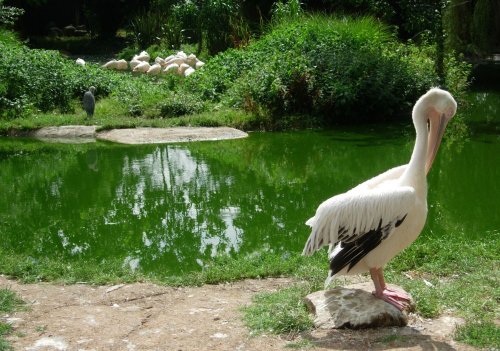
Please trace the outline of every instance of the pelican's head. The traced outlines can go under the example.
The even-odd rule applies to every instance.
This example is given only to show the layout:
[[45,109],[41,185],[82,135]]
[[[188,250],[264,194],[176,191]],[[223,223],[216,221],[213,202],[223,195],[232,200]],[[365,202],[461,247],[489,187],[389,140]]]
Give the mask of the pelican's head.
[[[426,123],[428,130],[427,154],[425,168],[426,174],[428,173],[431,167],[438,150],[447,124],[455,114],[457,109],[457,104],[455,100],[449,92],[436,88],[432,88],[418,100],[416,104],[415,104],[413,116],[415,124],[420,123]],[[415,120],[416,118],[425,120]]]

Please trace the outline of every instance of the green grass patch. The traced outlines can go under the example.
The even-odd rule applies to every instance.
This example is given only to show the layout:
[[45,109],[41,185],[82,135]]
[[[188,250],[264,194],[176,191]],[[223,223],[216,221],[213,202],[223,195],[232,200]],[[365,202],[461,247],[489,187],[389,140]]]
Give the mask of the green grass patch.
[[[456,237],[452,240],[423,237],[397,257],[385,269],[387,281],[402,286],[414,297],[418,314],[426,318],[435,318],[444,312],[451,313],[466,320],[466,324],[458,329],[455,336],[457,340],[479,347],[494,348],[499,346],[499,329],[494,322],[497,317],[500,294],[499,259],[498,254],[499,240],[498,235],[487,238],[479,242],[470,242],[464,237]],[[310,328],[305,306],[301,300],[309,293],[323,288],[323,281],[326,276],[327,261],[325,256],[318,253],[310,259],[304,259],[301,266],[293,272],[294,276],[305,282],[277,292],[260,294],[255,297],[253,305],[244,309],[246,324],[256,332],[290,333]],[[336,284],[342,285],[339,279]]]
[[243,310],[245,314],[244,321],[251,329],[258,333],[287,334],[295,334],[308,329],[312,328],[313,324],[302,300],[311,290],[311,284],[297,284],[274,293],[265,293],[257,295],[254,299],[252,305],[244,308]]
[[456,329],[455,336],[456,340],[478,347],[496,349],[500,348],[500,328],[495,324],[491,322],[482,323],[480,322],[470,322]]
[[152,127],[163,128],[181,126],[205,126],[209,127],[226,126],[247,130],[252,129],[259,129],[265,122],[260,117],[241,110],[233,109],[223,109],[213,112],[202,112],[190,115],[180,117],[164,118],[152,118],[127,116],[125,112],[122,114],[118,113],[125,110],[116,101],[110,100],[103,102],[105,105],[97,108],[98,112],[101,109],[114,112],[96,113],[92,119],[87,119],[83,112],[75,114],[39,114],[34,116],[5,121],[0,121],[0,135],[8,135],[49,126],[76,125],[95,125],[99,126],[101,130],[120,128]]
[[[296,253],[279,254],[263,250],[244,256],[219,256],[200,271],[185,272],[175,276],[167,272],[160,274],[147,273],[139,271],[133,272],[123,265],[123,260],[110,261],[84,260],[64,261],[58,257],[36,259],[0,250],[0,272],[19,279],[24,282],[51,281],[62,283],[86,282],[93,284],[109,284],[121,282],[149,281],[172,286],[195,286],[234,281],[249,278],[282,277],[294,277],[299,282],[276,292],[256,295],[251,306],[244,308],[244,321],[256,333],[294,334],[312,327],[303,299],[308,293],[322,289],[327,272],[326,249],[310,257],[303,257]],[[413,295],[417,305],[417,312],[427,318],[434,318],[445,312],[464,318],[467,324],[456,331],[457,340],[479,347],[498,347],[498,327],[494,324],[498,311],[497,302],[500,298],[498,256],[499,240],[494,235],[477,242],[470,242],[460,236],[450,240],[438,240],[424,236],[390,263],[385,270],[388,282],[400,285]],[[336,284],[343,285],[340,278]]]
[[[0,313],[9,313],[14,311],[18,309],[23,305],[23,301],[17,297],[17,295],[12,291],[3,287],[0,291]],[[0,351],[8,350],[12,350],[11,346],[4,337],[12,332],[12,327],[8,324],[0,322]]]

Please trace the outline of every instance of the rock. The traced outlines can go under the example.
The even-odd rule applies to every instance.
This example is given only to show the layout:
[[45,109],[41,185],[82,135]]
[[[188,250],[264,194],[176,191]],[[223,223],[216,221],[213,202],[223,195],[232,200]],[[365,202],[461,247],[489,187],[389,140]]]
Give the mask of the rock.
[[30,132],[29,135],[41,140],[50,142],[67,143],[82,143],[95,142],[96,134],[96,126],[81,126],[76,125],[72,126],[46,127]]
[[[309,310],[315,315],[314,324],[318,328],[326,329],[337,328],[348,328],[357,329],[361,328],[392,327],[390,326],[402,327],[407,325],[408,321],[407,313],[414,309],[414,304],[411,300],[407,309],[402,312],[390,304],[373,296],[371,292],[373,288],[371,283],[363,283],[344,288],[339,286],[330,290],[318,291],[308,295],[305,300]],[[403,290],[396,286],[390,286],[391,289]]]
[[233,128],[225,127],[176,127],[174,128],[144,128],[124,129],[104,130],[97,133],[97,139],[104,140],[126,144],[144,144],[181,142],[202,141],[208,141],[243,138],[248,137],[247,133]]
[[84,66],[86,65],[86,63],[83,59],[79,58],[77,58],[75,62],[76,62],[77,65]]

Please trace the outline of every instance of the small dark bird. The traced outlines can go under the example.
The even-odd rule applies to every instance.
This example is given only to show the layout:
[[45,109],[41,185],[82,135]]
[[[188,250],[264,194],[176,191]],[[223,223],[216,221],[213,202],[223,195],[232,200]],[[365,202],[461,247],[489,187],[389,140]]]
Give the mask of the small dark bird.
[[95,100],[94,95],[96,88],[93,86],[91,86],[88,91],[84,93],[83,100],[83,107],[87,114],[88,119],[89,118],[93,116],[95,108]]

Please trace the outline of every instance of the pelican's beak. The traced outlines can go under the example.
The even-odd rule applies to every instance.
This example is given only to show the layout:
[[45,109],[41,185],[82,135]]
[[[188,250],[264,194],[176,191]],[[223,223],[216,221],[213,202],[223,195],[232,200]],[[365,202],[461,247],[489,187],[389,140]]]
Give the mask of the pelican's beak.
[[426,165],[425,166],[426,173],[427,175],[432,165],[440,145],[446,126],[449,121],[453,116],[455,112],[451,107],[449,110],[441,114],[433,108],[428,114],[429,127],[428,142]]

